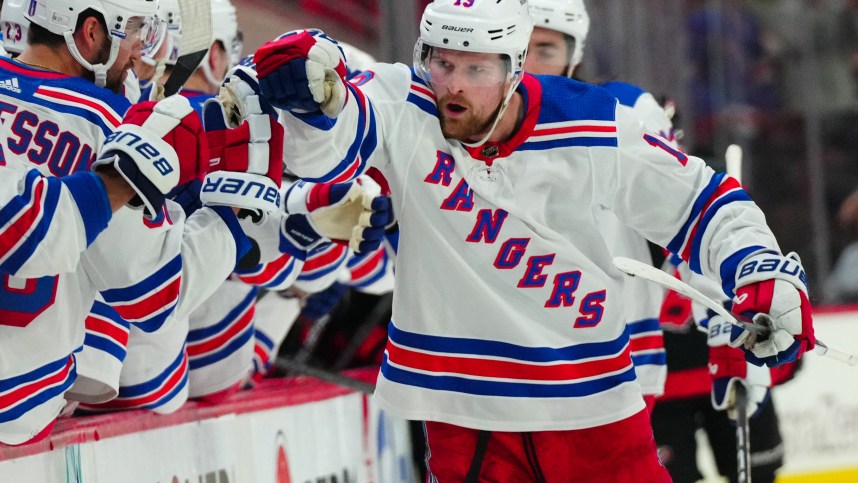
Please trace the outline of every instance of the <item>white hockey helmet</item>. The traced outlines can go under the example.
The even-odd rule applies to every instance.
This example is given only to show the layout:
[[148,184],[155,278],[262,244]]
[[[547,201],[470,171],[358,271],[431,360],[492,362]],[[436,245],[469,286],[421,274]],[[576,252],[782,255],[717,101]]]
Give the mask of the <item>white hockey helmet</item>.
[[571,76],[572,72],[582,61],[586,40],[590,26],[590,19],[583,0],[529,0],[529,7],[530,13],[534,20],[535,26],[560,32],[574,38],[574,50],[570,52],[569,69],[566,76]]
[[510,83],[494,125],[484,139],[472,146],[482,145],[490,136],[504,112],[524,73],[523,67],[534,23],[529,13],[526,0],[434,0],[424,11],[420,24],[420,36],[414,48],[414,67],[417,74],[431,85],[431,77],[425,62],[433,47],[478,53],[496,53],[507,57],[509,61],[508,79]]
[[[239,63],[243,47],[243,34],[239,31],[235,6],[228,0],[211,0],[211,10],[213,41],[220,41],[223,45],[228,56],[229,64],[227,68],[231,68]],[[224,79],[217,79],[209,65],[209,55],[208,53],[200,64],[208,82],[215,86],[220,86]]]
[[25,17],[25,13],[30,0],[5,0],[0,11],[0,29],[2,29],[2,40],[4,49],[11,54],[19,54],[23,51],[27,44],[27,35],[29,26],[29,22]]
[[[130,26],[135,29],[134,35],[140,35],[141,39],[148,37],[149,30],[158,4],[158,0],[30,0],[25,16],[29,21],[57,35],[63,36],[71,54],[78,63],[95,74],[95,83],[103,87],[106,82],[107,72],[116,60],[121,41],[127,36],[126,29]],[[83,58],[75,43],[73,36],[79,15],[89,9],[94,10],[102,15],[111,40],[111,47],[108,59],[105,63],[93,65]],[[142,19],[141,24],[132,24],[133,19]]]

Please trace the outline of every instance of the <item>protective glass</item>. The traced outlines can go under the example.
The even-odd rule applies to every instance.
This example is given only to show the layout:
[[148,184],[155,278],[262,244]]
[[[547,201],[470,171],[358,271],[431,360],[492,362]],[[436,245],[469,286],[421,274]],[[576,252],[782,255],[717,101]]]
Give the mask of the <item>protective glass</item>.
[[167,36],[168,26],[167,20],[156,17],[151,21],[151,26],[146,33],[145,38],[141,38],[142,44],[141,54],[144,58],[155,59]]
[[147,48],[147,42],[154,42],[156,39],[154,30],[156,30],[155,19],[152,17],[133,16],[127,20],[123,34],[123,39],[133,41],[140,40],[143,48]]
[[224,46],[228,49],[228,53],[231,65],[232,66],[238,65],[242,57],[243,45],[243,31],[238,30],[234,38],[231,46]]
[[436,91],[441,87],[446,87],[452,91],[480,88],[496,88],[502,85],[512,78],[512,67],[508,56],[491,53],[475,53],[435,47],[425,44],[419,47],[420,57],[417,64],[424,77]]

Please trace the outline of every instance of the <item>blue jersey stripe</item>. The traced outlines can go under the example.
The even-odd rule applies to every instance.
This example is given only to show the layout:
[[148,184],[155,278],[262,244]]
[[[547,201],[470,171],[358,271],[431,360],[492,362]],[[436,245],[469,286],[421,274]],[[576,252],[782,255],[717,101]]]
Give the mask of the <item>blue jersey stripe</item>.
[[384,377],[392,382],[434,390],[446,391],[485,396],[519,397],[528,398],[564,398],[589,396],[612,389],[624,383],[634,381],[636,377],[633,366],[622,372],[614,375],[588,381],[568,384],[538,384],[528,383],[491,381],[452,376],[435,376],[409,371],[391,366],[385,356],[382,364],[381,371]]
[[274,349],[274,342],[262,331],[256,328],[254,334],[256,340],[260,342],[263,345],[270,351]]
[[[4,412],[0,412],[0,424],[17,419],[31,410],[45,403],[66,392],[76,379],[76,366],[73,364],[67,377],[64,382],[48,389],[44,389],[31,397],[23,401],[18,403],[15,407]],[[62,362],[64,366],[66,362],[64,358]]]
[[701,221],[694,236],[693,240],[691,240],[692,246],[690,253],[689,267],[697,273],[701,273],[700,254],[700,248],[704,234],[707,229],[709,224],[719,210],[724,206],[734,202],[745,201],[751,201],[749,195],[743,190],[731,192],[714,201],[703,214]]
[[388,329],[390,340],[401,346],[433,352],[490,356],[516,359],[521,361],[543,363],[547,362],[576,361],[596,357],[620,354],[629,342],[629,328],[626,326],[624,331],[615,340],[603,342],[585,343],[558,348],[540,347],[527,347],[504,342],[487,340],[426,335],[408,332],[397,327],[391,322]]
[[234,339],[225,346],[214,352],[212,352],[202,357],[189,358],[189,366],[190,370],[195,370],[218,362],[228,357],[246,345],[253,334],[253,325],[249,324],[247,328]]
[[203,340],[227,330],[232,324],[236,322],[240,315],[255,301],[259,289],[254,287],[243,299],[220,320],[216,323],[210,326],[204,328],[191,330],[188,334],[187,339],[189,343]]
[[642,354],[632,355],[632,359],[634,366],[651,365],[662,366],[666,365],[667,360],[666,357],[666,353],[663,349],[662,351],[656,353],[646,354]]
[[712,177],[707,185],[694,202],[691,212],[683,226],[675,237],[667,246],[668,250],[677,254],[681,254],[688,232],[697,220],[703,208],[720,185],[725,175],[724,173],[715,173]]
[[172,376],[181,365],[185,355],[184,347],[179,353],[175,360],[171,362],[167,368],[150,380],[139,384],[120,387],[119,391],[118,398],[135,398],[144,396],[155,391],[171,376]]
[[522,151],[535,150],[544,150],[569,147],[618,147],[618,141],[616,137],[571,137],[546,141],[528,141],[521,145],[518,150]]
[[113,304],[135,300],[150,293],[163,284],[168,280],[172,279],[176,274],[181,272],[182,266],[182,260],[180,255],[178,255],[146,279],[134,285],[124,288],[110,289],[102,292],[103,298],[109,303]]
[[407,96],[406,101],[414,105],[426,113],[432,116],[437,116],[438,112],[435,103],[432,102],[422,97],[412,93]]
[[658,318],[650,318],[628,323],[628,324],[631,335],[643,333],[652,332],[660,330],[660,324]]
[[87,333],[84,340],[84,345],[109,354],[121,362],[123,362],[126,356],[126,348],[119,344],[114,340],[90,333]]

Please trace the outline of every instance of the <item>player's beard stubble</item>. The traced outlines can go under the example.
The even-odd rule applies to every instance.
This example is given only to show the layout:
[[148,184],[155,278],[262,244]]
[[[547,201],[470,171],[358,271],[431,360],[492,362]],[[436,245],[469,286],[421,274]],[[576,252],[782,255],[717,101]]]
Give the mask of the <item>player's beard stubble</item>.
[[[117,94],[122,94],[122,90],[125,78],[125,73],[133,67],[132,59],[129,57],[125,65],[121,66],[116,62],[108,70],[105,85],[106,88]],[[102,45],[98,53],[97,60],[93,63],[105,63],[109,60],[112,43],[107,39]],[[95,82],[94,73],[91,71],[86,71],[90,81]]]
[[[459,140],[469,142],[477,142],[490,129],[499,113],[502,104],[500,104],[489,114],[485,115],[475,110],[473,106],[459,96],[453,95],[446,95],[438,100],[437,104],[442,132],[445,138]],[[459,118],[449,118],[445,113],[444,106],[451,102],[467,108],[466,114]]]

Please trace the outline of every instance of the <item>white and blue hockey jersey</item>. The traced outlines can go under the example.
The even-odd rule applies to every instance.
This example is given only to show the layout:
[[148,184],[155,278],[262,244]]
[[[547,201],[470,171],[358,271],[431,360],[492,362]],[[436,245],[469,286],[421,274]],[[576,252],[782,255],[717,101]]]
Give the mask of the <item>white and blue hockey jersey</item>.
[[379,168],[389,183],[400,229],[392,320],[387,348],[374,397],[382,407],[408,419],[440,421],[478,429],[509,431],[563,430],[599,426],[627,418],[645,408],[632,363],[622,295],[624,276],[613,267],[609,250],[597,228],[598,211],[608,209],[647,238],[684,256],[693,268],[721,281],[731,291],[736,265],[750,253],[778,247],[762,215],[735,180],[714,173],[701,160],[685,155],[644,129],[640,122],[605,89],[562,78],[525,77],[519,89],[525,112],[519,131],[507,142],[472,150],[442,136],[432,90],[406,66],[380,64],[351,80],[346,108],[335,121],[320,114],[284,114],[289,169],[306,179],[351,179],[371,165]]
[[[664,292],[658,285],[639,278],[627,278],[625,282],[625,299],[626,319],[630,331],[632,359],[635,365],[637,377],[645,395],[663,395],[667,374],[666,355],[659,317]],[[672,122],[652,95],[636,86],[621,82],[609,82],[601,85],[615,96],[621,105],[629,107],[648,131],[659,136],[677,150]],[[611,254],[615,256],[625,256],[652,265],[652,259],[647,241],[637,232],[623,223],[610,210],[603,210],[597,220]]]
[[[4,342],[0,363],[0,393],[6,395],[0,402],[0,442],[16,444],[26,441],[46,427],[65,404],[63,394],[84,370],[77,371],[73,354],[82,346],[85,336],[85,321],[98,293],[122,318],[144,330],[158,330],[170,316],[186,314],[205,299],[231,271],[245,238],[230,208],[205,209],[186,220],[178,205],[166,204],[160,218],[145,222],[140,212],[124,207],[112,215],[104,232],[95,238],[98,216],[107,217],[107,204],[91,217],[82,217],[63,207],[72,197],[80,207],[87,198],[95,209],[103,192],[75,192],[66,181],[86,172],[108,134],[120,124],[122,115],[129,105],[126,99],[83,79],[28,67],[12,60],[0,59],[0,115],[6,135],[4,153],[8,164],[10,158],[53,179],[37,177],[34,170],[24,177],[23,196],[41,196],[56,212],[21,209],[20,198],[0,209],[51,222],[39,225],[21,244],[30,244],[26,252],[17,250],[9,256],[24,261],[16,267],[7,266],[0,292],[0,338]],[[24,268],[41,259],[50,263],[53,250],[66,266],[45,277],[33,278]],[[73,248],[57,248],[64,236]],[[52,235],[56,223],[66,232]],[[79,252],[85,248],[79,258],[69,257],[68,252]],[[17,184],[4,180],[4,189]]]

